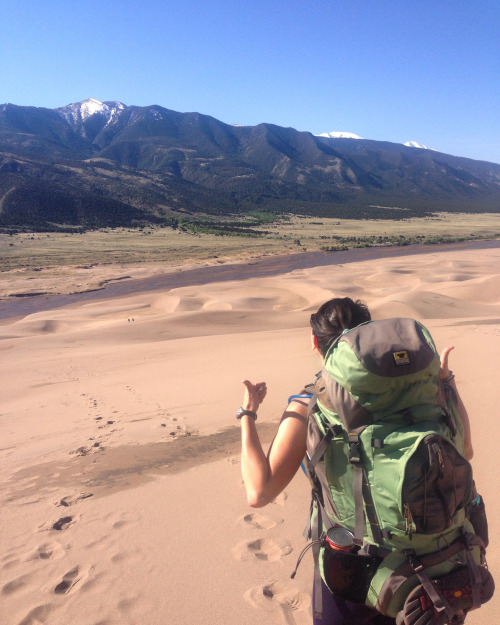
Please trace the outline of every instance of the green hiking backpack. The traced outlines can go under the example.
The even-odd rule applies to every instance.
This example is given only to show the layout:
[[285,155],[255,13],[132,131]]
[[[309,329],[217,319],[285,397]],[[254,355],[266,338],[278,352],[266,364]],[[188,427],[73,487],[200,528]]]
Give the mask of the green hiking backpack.
[[[492,597],[494,584],[485,562],[485,545],[468,518],[467,511],[475,496],[471,466],[464,456],[464,433],[452,388],[439,380],[440,359],[430,334],[422,324],[410,319],[397,318],[369,322],[347,331],[329,348],[315,384],[309,411],[306,465],[312,488],[311,520],[306,534],[311,538],[315,560],[315,615],[321,617],[320,576],[333,594],[341,598],[362,603],[398,620],[398,625],[462,623],[468,610],[478,607]],[[329,537],[340,525],[352,538],[351,544],[334,545]]]

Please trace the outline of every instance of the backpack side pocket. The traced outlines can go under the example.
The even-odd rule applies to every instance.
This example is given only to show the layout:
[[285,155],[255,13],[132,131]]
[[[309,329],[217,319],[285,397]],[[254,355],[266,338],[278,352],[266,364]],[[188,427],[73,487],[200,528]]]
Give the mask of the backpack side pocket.
[[407,463],[402,493],[402,508],[406,523],[408,533],[415,532],[425,534],[439,533],[453,525],[453,516],[468,504],[472,491],[472,469],[470,463],[460,454],[452,443],[437,434],[430,434],[423,439]]

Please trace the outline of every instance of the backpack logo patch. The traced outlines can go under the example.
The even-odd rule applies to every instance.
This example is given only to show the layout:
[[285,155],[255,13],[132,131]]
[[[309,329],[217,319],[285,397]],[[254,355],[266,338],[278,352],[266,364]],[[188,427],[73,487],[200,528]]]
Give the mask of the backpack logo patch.
[[401,351],[393,352],[394,361],[397,366],[406,365],[410,364],[410,359],[407,351],[405,350],[399,350]]

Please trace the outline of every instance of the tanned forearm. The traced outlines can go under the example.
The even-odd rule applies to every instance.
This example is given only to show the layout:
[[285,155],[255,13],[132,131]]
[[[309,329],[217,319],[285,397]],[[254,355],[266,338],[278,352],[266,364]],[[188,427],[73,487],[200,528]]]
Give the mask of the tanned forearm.
[[269,466],[267,457],[263,449],[258,435],[255,421],[250,416],[244,416],[241,420],[241,439],[242,443],[241,462],[243,480],[246,488],[248,504],[253,507],[261,507],[270,502],[264,494],[266,484],[269,478]]

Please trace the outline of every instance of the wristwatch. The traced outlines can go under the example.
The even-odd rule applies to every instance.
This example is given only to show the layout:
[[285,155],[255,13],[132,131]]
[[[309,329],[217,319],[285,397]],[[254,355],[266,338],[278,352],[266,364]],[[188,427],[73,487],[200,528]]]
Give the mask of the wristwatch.
[[249,416],[255,420],[257,420],[257,413],[252,411],[246,410],[241,407],[237,410],[236,417],[239,421],[244,415],[248,415]]

